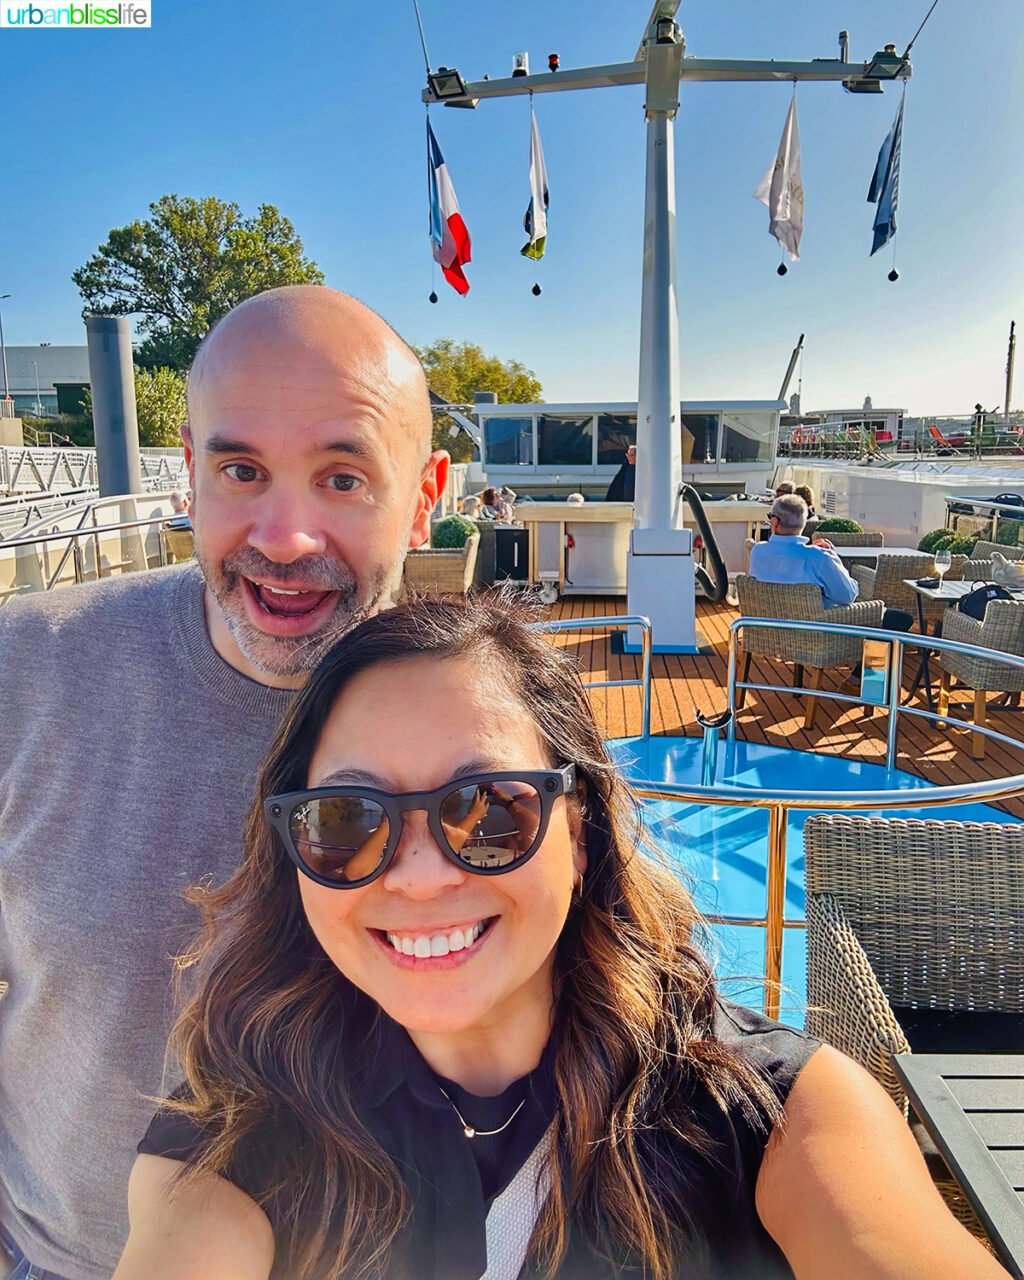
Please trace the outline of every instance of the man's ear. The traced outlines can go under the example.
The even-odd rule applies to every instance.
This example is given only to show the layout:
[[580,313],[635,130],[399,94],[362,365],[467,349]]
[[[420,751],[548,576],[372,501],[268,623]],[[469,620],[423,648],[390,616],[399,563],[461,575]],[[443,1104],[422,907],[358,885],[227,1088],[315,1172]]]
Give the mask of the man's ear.
[[195,478],[195,456],[194,445],[190,426],[187,421],[179,426],[179,431],[184,447],[184,452],[189,478],[189,486],[194,495],[196,489]]
[[445,450],[436,450],[430,456],[421,475],[409,540],[409,547],[413,548],[421,546],[429,540],[431,515],[446,485],[449,473],[450,457]]

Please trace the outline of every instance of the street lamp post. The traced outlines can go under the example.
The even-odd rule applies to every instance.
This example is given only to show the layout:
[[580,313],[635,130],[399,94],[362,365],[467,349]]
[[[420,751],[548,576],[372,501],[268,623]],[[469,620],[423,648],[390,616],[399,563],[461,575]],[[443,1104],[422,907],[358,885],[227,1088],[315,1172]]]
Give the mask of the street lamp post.
[[36,417],[41,418],[41,405],[38,368],[37,360],[31,360],[34,369],[36,397]]
[[[4,400],[9,403],[11,399],[9,387],[8,370],[5,345],[4,340],[2,318],[2,309],[0,309],[0,360],[2,360],[3,383],[4,393]],[[8,293],[0,294],[0,301],[13,296]]]

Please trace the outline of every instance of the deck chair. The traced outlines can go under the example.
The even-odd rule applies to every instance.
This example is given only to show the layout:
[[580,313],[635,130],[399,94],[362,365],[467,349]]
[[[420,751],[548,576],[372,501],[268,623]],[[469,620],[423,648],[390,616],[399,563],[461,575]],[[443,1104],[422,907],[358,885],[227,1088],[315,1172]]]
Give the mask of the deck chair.
[[[923,576],[931,572],[933,562],[931,557],[924,553],[901,554],[895,553],[879,554],[873,568],[856,564],[851,566],[850,573],[857,583],[861,597],[881,600],[887,607],[907,612],[916,620],[918,616],[917,594],[905,584],[905,580]],[[926,623],[933,623],[943,617],[946,606],[946,601],[925,601],[924,614]],[[955,580],[961,577],[966,556],[953,556],[946,580]]]
[[[881,627],[884,605],[879,601],[859,601],[847,606],[825,609],[819,587],[812,583],[783,584],[763,582],[743,573],[735,578],[740,616],[799,621],[816,621],[872,627]],[[809,688],[819,689],[822,669],[839,665],[854,665],[862,660],[862,640],[857,637],[801,631],[789,631],[752,627],[741,632],[740,646],[744,654],[741,682],[748,680],[752,656],[756,654],[796,664],[796,684],[803,684],[803,666],[810,667]],[[808,695],[805,701],[805,729],[814,728],[819,698]],[[745,690],[740,690],[736,707],[743,707]]]
[[[1024,672],[987,658],[943,651],[937,656],[942,672],[938,701],[938,714],[944,716],[948,711],[952,678],[974,691],[973,721],[976,725],[986,726],[986,692],[1017,694],[1024,692]],[[943,622],[943,638],[1024,657],[1024,600],[992,600],[987,605],[983,620],[979,621],[956,609],[947,608]],[[971,733],[971,755],[976,759],[985,758],[985,735]]]
[[941,449],[956,456],[963,456],[962,451],[951,443],[939,430],[937,426],[933,424],[928,426],[927,430],[937,450]]
[[[908,1101],[891,1062],[901,1052],[1010,1052],[1024,1034],[1024,825],[826,815],[809,817],[803,830],[807,900],[807,1030],[861,1063],[905,1112]],[[921,1126],[912,1125],[936,1184],[953,1213],[979,1237],[985,1238],[980,1223]]]

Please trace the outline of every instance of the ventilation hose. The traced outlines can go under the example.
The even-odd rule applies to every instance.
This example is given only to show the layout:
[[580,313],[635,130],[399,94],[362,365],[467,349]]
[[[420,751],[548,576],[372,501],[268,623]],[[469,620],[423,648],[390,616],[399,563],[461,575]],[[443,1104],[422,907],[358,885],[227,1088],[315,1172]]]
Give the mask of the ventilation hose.
[[728,579],[726,567],[702,501],[696,489],[688,483],[680,485],[680,494],[689,506],[706,550],[706,560],[712,572],[700,565],[695,568],[696,579],[710,603],[716,603],[725,599],[728,589]]

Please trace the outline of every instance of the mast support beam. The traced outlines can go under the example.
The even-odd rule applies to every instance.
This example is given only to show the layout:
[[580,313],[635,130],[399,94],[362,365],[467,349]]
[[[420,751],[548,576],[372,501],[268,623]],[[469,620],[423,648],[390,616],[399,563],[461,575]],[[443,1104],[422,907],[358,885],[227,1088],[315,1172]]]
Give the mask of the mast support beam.
[[[859,82],[894,80],[912,76],[911,63],[900,60],[880,62],[878,54],[873,60],[848,64],[831,58],[808,61],[762,61],[686,58],[681,63],[680,82],[792,81]],[[421,100],[428,103],[441,101],[446,105],[466,107],[476,100],[536,93],[645,84],[647,76],[646,60],[467,83],[465,96],[437,100],[429,88],[422,90]]]

